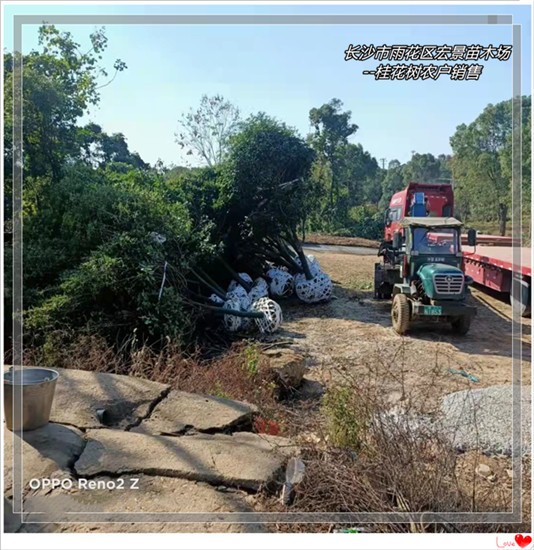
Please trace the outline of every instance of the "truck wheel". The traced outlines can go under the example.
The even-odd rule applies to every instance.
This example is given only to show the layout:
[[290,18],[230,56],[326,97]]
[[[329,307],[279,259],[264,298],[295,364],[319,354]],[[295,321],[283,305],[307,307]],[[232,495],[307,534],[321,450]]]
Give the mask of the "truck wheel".
[[453,332],[460,335],[466,335],[470,329],[471,321],[471,315],[465,315],[457,318],[451,322]]
[[393,327],[396,332],[401,335],[405,334],[408,331],[410,323],[410,305],[407,296],[403,294],[395,294],[392,305],[391,315]]
[[522,280],[517,281],[517,287],[513,287],[510,293],[510,303],[512,307],[517,309],[522,317],[530,317],[531,313],[531,304],[530,287],[529,282]]

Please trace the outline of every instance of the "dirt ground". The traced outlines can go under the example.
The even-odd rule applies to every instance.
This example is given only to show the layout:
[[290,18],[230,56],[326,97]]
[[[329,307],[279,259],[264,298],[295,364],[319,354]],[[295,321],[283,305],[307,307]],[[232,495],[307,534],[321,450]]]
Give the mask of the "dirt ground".
[[[324,382],[343,370],[354,376],[368,376],[371,370],[382,379],[384,390],[390,392],[394,401],[408,392],[424,390],[427,398],[431,401],[448,393],[470,387],[477,388],[512,382],[512,312],[510,304],[495,296],[491,296],[474,288],[471,299],[478,309],[467,336],[454,335],[448,324],[416,325],[408,335],[401,337],[392,330],[390,315],[390,301],[375,301],[372,293],[375,256],[359,256],[349,254],[314,251],[314,255],[335,283],[334,300],[322,305],[311,306],[292,303],[284,308],[284,334],[295,340],[310,356],[313,377]],[[515,345],[522,348],[522,384],[531,384],[531,319],[522,319],[522,326],[515,326]],[[480,379],[475,383],[463,376],[450,373],[449,369],[464,370]],[[523,333],[519,341],[519,328]]]
[[[372,380],[379,386],[393,406],[397,404],[429,413],[435,412],[441,397],[451,392],[511,383],[513,379],[512,360],[512,328],[517,348],[522,350],[521,377],[523,385],[531,384],[531,319],[522,319],[520,326],[513,327],[511,305],[496,294],[490,295],[477,288],[472,290],[471,302],[477,306],[477,314],[466,337],[453,334],[448,324],[417,325],[404,338],[395,333],[391,325],[389,300],[379,301],[373,299],[373,279],[375,256],[315,251],[312,251],[324,271],[330,275],[335,284],[334,299],[325,304],[311,306],[292,301],[284,307],[284,335],[310,356],[310,377],[328,386],[339,377],[362,378],[362,382]],[[490,456],[471,451],[459,456],[456,473],[467,494],[475,493],[487,503],[491,502],[502,510],[511,510],[511,458],[504,456]],[[530,459],[526,458],[523,465],[524,471],[522,494],[523,510],[530,510]],[[489,466],[492,474],[487,479],[473,473],[480,463]],[[476,383],[456,373],[451,373],[448,369],[463,370],[479,379]],[[528,511],[522,527],[530,529],[530,515]]]

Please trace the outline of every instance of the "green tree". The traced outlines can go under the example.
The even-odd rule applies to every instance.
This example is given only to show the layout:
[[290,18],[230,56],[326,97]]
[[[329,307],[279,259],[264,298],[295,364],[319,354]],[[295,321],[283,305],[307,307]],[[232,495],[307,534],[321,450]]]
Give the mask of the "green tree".
[[441,154],[437,156],[440,165],[439,172],[439,179],[445,181],[452,181],[452,168],[451,170],[452,155]]
[[115,133],[111,135],[106,134],[99,125],[91,123],[79,129],[77,138],[80,148],[81,158],[93,166],[103,167],[112,163],[118,163],[123,164],[140,169],[148,169],[149,165],[143,161],[138,153],[130,151],[125,136],[121,133]]
[[348,144],[338,146],[335,157],[338,174],[337,173],[339,193],[337,212],[337,219],[339,224],[347,225],[348,213],[351,208],[370,202],[377,202],[380,197],[380,187],[377,178],[379,168],[376,159],[363,149],[362,144]]
[[[512,101],[508,100],[494,105],[490,103],[472,123],[459,125],[450,140],[453,151],[452,168],[456,192],[457,204],[463,216],[471,216],[478,220],[498,221],[500,234],[505,235],[511,196],[511,147],[512,115]],[[524,106],[523,115],[524,125],[528,119],[530,108],[530,96],[522,99]]]
[[[532,116],[531,109],[531,96],[523,97],[522,104],[522,186],[522,212],[523,222],[530,226],[531,192],[531,146],[532,148],[531,135]],[[507,139],[506,144],[500,155],[500,160],[503,177],[507,179],[512,186],[512,132]]]
[[336,216],[337,204],[340,194],[339,174],[341,169],[339,161],[339,148],[348,144],[348,138],[358,130],[358,126],[350,122],[352,111],[342,111],[343,104],[339,99],[335,98],[318,108],[311,109],[309,115],[310,122],[315,131],[309,136],[309,142],[318,154],[318,162],[326,164],[329,169],[330,180],[328,204],[324,210],[328,212],[328,218],[332,226]]
[[230,207],[226,218],[227,232],[227,248],[233,248],[233,258],[243,261],[247,259],[247,250],[255,252],[257,259],[268,259],[268,251],[273,252],[276,260],[285,250],[284,240],[291,244],[299,255],[303,257],[297,235],[299,227],[303,226],[310,209],[310,170],[315,156],[314,152],[298,134],[295,130],[263,113],[249,117],[241,126],[240,132],[231,138],[228,162],[224,169],[224,193]]
[[388,206],[392,195],[405,187],[405,176],[403,168],[399,161],[391,161],[385,174],[382,183],[382,195],[379,204],[380,208],[384,209]]
[[169,338],[178,345],[190,344],[196,318],[187,303],[188,283],[197,264],[215,252],[209,238],[209,223],[200,227],[194,224],[185,205],[178,200],[169,200],[171,195],[160,177],[150,173],[131,170],[127,173],[92,168],[86,165],[80,164],[65,169],[65,177],[56,184],[45,188],[38,211],[28,213],[25,219],[24,276],[27,341],[45,345],[54,334],[62,333],[74,336],[84,332],[100,334],[112,345],[120,345],[134,335],[141,341],[162,342]]
[[[99,89],[109,84],[119,72],[126,68],[125,63],[118,58],[113,65],[114,73],[110,79],[106,69],[101,65],[102,55],[108,45],[104,29],[97,30],[90,35],[91,46],[87,52],[80,51],[80,46],[69,32],[61,32],[54,26],[44,25],[39,28],[39,47],[23,57],[23,128],[24,174],[31,177],[50,176],[54,182],[60,179],[66,159],[79,157],[79,148],[76,123],[91,105],[96,105],[99,100]],[[21,61],[19,57],[13,58],[12,54],[4,54],[5,125],[5,169],[8,174],[12,171],[13,148],[12,138],[13,126],[12,116],[14,64]],[[109,79],[104,84],[101,79]]]
[[406,163],[403,170],[405,183],[407,184],[411,181],[422,182],[432,182],[440,178],[441,168],[440,161],[431,154],[427,153],[424,154],[414,153],[410,161]]

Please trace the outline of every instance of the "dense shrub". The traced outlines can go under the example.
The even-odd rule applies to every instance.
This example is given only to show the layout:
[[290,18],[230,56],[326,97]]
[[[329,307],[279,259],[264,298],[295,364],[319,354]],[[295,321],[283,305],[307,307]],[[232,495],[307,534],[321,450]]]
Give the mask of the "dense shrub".
[[155,341],[168,339],[186,345],[194,328],[194,316],[184,300],[190,275],[196,264],[213,255],[214,247],[208,239],[209,223],[202,228],[193,227],[186,207],[178,201],[169,201],[160,185],[149,176],[133,171],[125,174],[109,173],[74,167],[59,184],[46,186],[37,214],[29,214],[25,236],[25,286],[30,289],[25,326],[33,341],[42,344],[53,332],[78,329],[102,334],[111,342],[120,342],[134,335],[139,339]]
[[379,211],[376,205],[368,204],[354,207],[349,210],[349,218],[350,228],[354,236],[370,239],[381,239],[383,232],[383,213]]

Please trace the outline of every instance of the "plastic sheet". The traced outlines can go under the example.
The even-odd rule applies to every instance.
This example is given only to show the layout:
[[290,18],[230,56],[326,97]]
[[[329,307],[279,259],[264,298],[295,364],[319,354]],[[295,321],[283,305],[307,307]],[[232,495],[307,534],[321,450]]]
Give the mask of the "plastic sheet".
[[223,305],[225,301],[216,294],[214,293],[210,295],[209,300],[212,303],[216,305]]
[[227,293],[226,298],[227,300],[231,299],[235,299],[239,300],[240,305],[241,309],[245,311],[249,309],[252,303],[252,300],[246,290],[240,285],[236,285],[233,290]]

